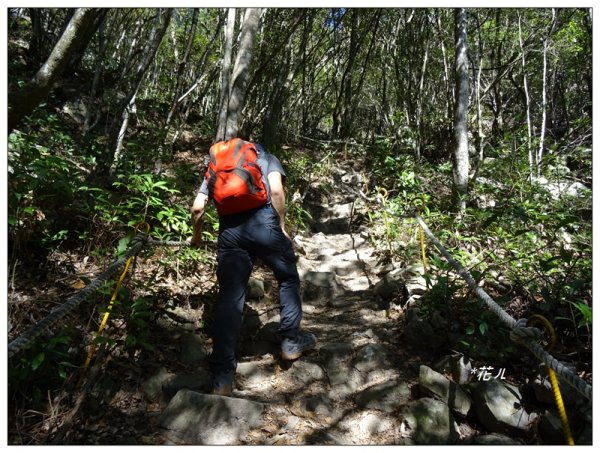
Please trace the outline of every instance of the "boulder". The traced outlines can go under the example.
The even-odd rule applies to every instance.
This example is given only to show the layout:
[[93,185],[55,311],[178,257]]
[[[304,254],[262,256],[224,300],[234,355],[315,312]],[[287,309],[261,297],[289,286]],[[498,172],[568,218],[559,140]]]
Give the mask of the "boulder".
[[169,373],[165,367],[161,367],[158,371],[144,382],[142,384],[142,389],[144,393],[149,399],[153,399],[157,397],[161,394],[163,384],[173,377],[173,374]]
[[196,392],[205,393],[209,392],[212,388],[212,375],[207,371],[201,370],[195,373],[171,375],[167,379],[162,382],[162,391],[166,399],[170,399],[181,390],[184,389],[191,390]]
[[385,274],[381,280],[375,284],[373,291],[376,295],[385,300],[392,298],[397,294],[406,290],[405,278],[403,270],[395,270],[386,274]]
[[447,404],[454,411],[462,416],[466,416],[471,406],[471,402],[469,396],[455,383],[451,381],[441,374],[422,364],[420,368],[419,384],[421,389],[428,395],[432,395]]
[[528,431],[537,418],[537,414],[526,412],[522,405],[522,399],[521,394],[518,388],[500,380],[493,379],[488,381],[477,381],[469,385],[476,413],[479,419],[488,430],[509,435],[520,435]]
[[304,274],[301,284],[302,300],[307,302],[314,301],[327,302],[332,300],[341,292],[340,287],[336,279],[335,273],[329,272],[309,271]]
[[179,344],[180,342],[180,361],[184,364],[192,365],[198,363],[206,358],[205,345],[205,340],[202,336],[191,333],[186,333],[180,337]]
[[409,404],[406,409],[403,415],[404,422],[407,424],[410,430],[410,435],[414,442],[419,445],[448,445],[455,444],[459,437],[457,426],[448,406],[442,402],[432,398],[421,398]]
[[262,416],[265,406],[261,403],[234,398],[203,394],[185,389],[178,392],[161,415],[158,422],[161,427],[175,432],[184,442],[205,445],[233,445],[240,444],[242,438],[248,431],[262,422]]
[[326,378],[325,372],[321,366],[315,363],[304,361],[298,361],[293,363],[290,372],[293,381],[304,386],[311,384],[313,382],[327,379]]
[[246,293],[246,298],[252,300],[258,300],[262,299],[265,295],[265,285],[263,281],[253,277],[249,277]]
[[451,372],[453,379],[457,384],[462,385],[470,382],[473,376],[472,371],[473,367],[469,359],[462,354],[458,353],[454,353],[444,357],[435,364],[433,368],[439,372]]
[[361,348],[353,362],[353,367],[363,373],[368,373],[368,372],[380,369],[387,369],[392,366],[389,351],[383,346],[376,344],[369,344]]
[[537,424],[537,432],[545,445],[565,445],[566,441],[564,435],[561,421],[556,410],[546,410],[540,417],[539,421]]

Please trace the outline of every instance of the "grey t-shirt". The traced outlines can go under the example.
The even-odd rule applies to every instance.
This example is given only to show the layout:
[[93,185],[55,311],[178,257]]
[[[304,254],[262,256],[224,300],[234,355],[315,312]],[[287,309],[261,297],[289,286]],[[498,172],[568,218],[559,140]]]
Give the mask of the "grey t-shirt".
[[[278,158],[264,149],[259,143],[254,143],[257,153],[257,162],[261,170],[263,182],[267,190],[268,198],[268,202],[270,202],[270,188],[267,176],[271,173],[274,172],[280,173],[284,180],[286,175],[282,165]],[[204,179],[198,193],[209,195],[206,179]]]

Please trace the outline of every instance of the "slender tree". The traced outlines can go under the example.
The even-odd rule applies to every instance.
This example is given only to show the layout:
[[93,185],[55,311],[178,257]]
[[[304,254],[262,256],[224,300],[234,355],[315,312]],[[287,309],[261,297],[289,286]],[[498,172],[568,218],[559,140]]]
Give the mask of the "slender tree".
[[228,110],[230,91],[231,66],[233,42],[233,38],[235,26],[236,8],[229,8],[225,30],[223,59],[221,75],[221,92],[219,106],[219,116],[215,141],[224,140],[226,133]]
[[92,118],[95,112],[95,99],[100,79],[104,69],[104,61],[107,44],[105,36],[105,28],[104,19],[99,23],[98,34],[98,51],[90,95],[89,96],[86,111],[85,119],[83,127],[83,134],[86,135],[94,125],[92,122]]
[[261,8],[249,8],[245,10],[244,20],[240,34],[240,42],[231,80],[231,89],[229,97],[227,113],[227,121],[224,139],[229,139],[234,137],[239,134],[240,119],[245,99],[249,76],[250,66],[255,38],[257,32],[261,14]]
[[[217,20],[214,25],[214,31],[211,38],[205,46],[197,63],[193,63],[197,70],[189,70],[196,73],[193,78],[193,83],[186,89],[183,92],[176,102],[176,110],[181,112],[178,131],[173,136],[173,141],[185,123],[194,105],[193,98],[206,99],[213,83],[219,72],[219,68],[217,64],[212,64],[208,61],[213,55],[215,45],[218,41],[218,37],[222,26],[225,22],[226,13],[217,12],[216,16]],[[209,111],[220,110],[220,104],[216,107],[212,106],[212,102],[203,102],[204,109]],[[205,27],[210,30],[210,21]],[[200,114],[206,113],[204,111]]]
[[[287,36],[283,64],[279,66],[278,76],[276,82],[273,87],[266,108],[266,112],[263,119],[262,134],[261,143],[267,146],[272,146],[278,144],[281,126],[281,119],[283,108],[288,98],[290,88],[301,64],[305,53],[310,31],[312,28],[312,20],[309,19],[310,26],[305,27],[299,47],[296,53],[293,44],[293,32]],[[307,15],[307,11],[301,9],[296,12],[296,20],[293,26],[294,30],[298,25]]]
[[530,106],[530,98],[528,82],[525,51],[523,43],[521,14],[519,12],[518,17],[518,24],[519,42],[521,53],[521,57],[523,76],[523,87],[526,112],[527,134],[527,146],[530,177],[533,177],[533,170],[534,166],[533,162],[532,145],[532,130]]
[[124,99],[120,103],[110,131],[107,152],[107,160],[98,166],[97,172],[104,172],[108,163],[109,173],[113,176],[121,160],[122,141],[126,131],[130,113],[134,107],[134,102],[140,86],[154,58],[169,24],[173,12],[173,8],[168,8],[161,12],[156,26],[152,30],[151,35],[144,47],[141,60],[139,62],[130,81],[127,92]]
[[176,84],[166,122],[167,127],[170,124],[173,114],[176,110],[183,86],[183,78],[184,72],[187,66],[190,55],[193,42],[195,37],[198,20],[199,9],[194,7],[191,23],[190,30],[188,34],[188,39],[183,57],[182,58],[178,65],[176,80]]
[[466,199],[468,187],[469,164],[468,141],[468,122],[469,88],[468,60],[467,49],[467,13],[465,8],[457,8],[455,12],[455,37],[456,41],[455,58],[456,86],[456,95],[454,125],[455,145],[453,165],[453,178],[455,194],[457,198],[457,205],[459,214],[464,214],[466,207]]
[[552,21],[547,36],[544,37],[543,42],[543,63],[542,80],[543,84],[542,93],[542,116],[540,130],[539,148],[536,155],[537,177],[541,176],[542,159],[545,143],[547,112],[547,68],[548,64],[547,62],[548,58],[547,58],[550,36],[554,28],[556,21],[556,12],[554,8],[552,8]]

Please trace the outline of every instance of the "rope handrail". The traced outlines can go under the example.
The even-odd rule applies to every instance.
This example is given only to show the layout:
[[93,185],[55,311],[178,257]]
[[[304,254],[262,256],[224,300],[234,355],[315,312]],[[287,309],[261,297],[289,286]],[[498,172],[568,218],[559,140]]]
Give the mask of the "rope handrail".
[[510,339],[521,344],[522,344],[528,349],[549,368],[553,370],[566,382],[591,402],[592,398],[592,386],[561,362],[550,354],[539,344],[535,341],[541,339],[541,331],[534,327],[527,327],[527,320],[521,319],[517,321],[513,318],[496,303],[476,282],[472,275],[455,260],[450,253],[433,234],[423,220],[418,214],[412,213],[411,217],[415,218],[425,233],[450,264],[467,283],[468,285],[475,293],[488,307],[493,312],[511,329]]
[[[415,218],[425,233],[450,264],[467,283],[475,293],[511,330],[511,340],[521,343],[548,367],[552,369],[577,391],[591,401],[592,397],[592,386],[542,348],[536,341],[542,337],[539,329],[526,326],[526,320],[516,320],[503,310],[476,282],[472,275],[455,260],[450,253],[433,234],[423,220],[418,214],[412,212],[400,217],[407,218]],[[141,233],[134,237],[132,246],[126,251],[122,257],[113,263],[109,267],[82,290],[69,298],[66,302],[52,310],[45,318],[29,328],[8,345],[8,354],[9,360],[29,345],[48,328],[52,326],[79,305],[105,281],[114,275],[125,263],[129,258],[137,254],[147,245],[158,246],[189,246],[188,241],[167,241],[154,239],[145,234]]]
[[93,280],[83,289],[72,296],[65,302],[52,310],[46,317],[27,329],[15,339],[8,344],[8,359],[12,358],[35,341],[45,330],[51,327],[86,300],[89,295],[95,291],[106,281],[114,275],[124,266],[128,259],[138,254],[145,246],[150,245],[155,246],[159,245],[170,246],[189,246],[188,241],[164,241],[154,239],[144,233],[140,233],[133,238],[132,245],[123,255],[123,256],[108,266],[108,268]]

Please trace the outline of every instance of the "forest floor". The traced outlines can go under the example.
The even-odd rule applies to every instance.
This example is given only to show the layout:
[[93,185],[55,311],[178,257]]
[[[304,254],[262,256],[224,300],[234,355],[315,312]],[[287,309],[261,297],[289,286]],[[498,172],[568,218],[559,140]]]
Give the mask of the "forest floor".
[[[406,443],[406,429],[397,410],[418,397],[419,368],[424,364],[431,366],[449,353],[447,349],[424,344],[416,349],[404,341],[405,311],[401,306],[391,310],[372,290],[382,275],[381,253],[373,246],[368,228],[352,227],[354,211],[346,209],[355,196],[340,182],[331,193],[322,192],[313,202],[321,205],[314,217],[317,228],[294,238],[305,295],[302,328],[316,334],[318,343],[314,350],[293,362],[281,361],[275,330],[278,320],[277,285],[268,268],[257,265],[252,276],[265,282],[265,296],[248,302],[238,349],[239,359],[233,399],[259,403],[262,413],[260,421],[240,430],[234,440],[198,430],[192,436],[172,428],[164,417],[178,391],[186,388],[202,394],[210,392],[210,381],[206,361],[211,345],[206,326],[210,325],[210,308],[217,292],[213,261],[198,263],[196,269],[165,269],[161,262],[178,251],[157,247],[137,259],[134,277],[126,285],[153,283],[152,295],[161,294],[164,308],[146,340],[154,349],[125,355],[101,347],[80,386],[78,372],[66,380],[61,390],[51,393],[36,406],[9,407],[9,444],[110,445],[187,445],[191,444],[294,445],[394,445]],[[45,276],[62,283],[58,286],[45,285],[30,274],[28,286],[23,274],[8,297],[12,304],[55,297],[77,288],[83,275],[95,275],[100,270],[77,262],[77,257],[64,255],[57,264],[60,274]],[[463,420],[458,427],[461,440],[471,438],[482,430],[475,422]],[[124,322],[111,324],[108,334],[115,338],[127,327]],[[326,279],[324,284],[309,280],[316,277]],[[374,395],[372,389],[382,389]]]

